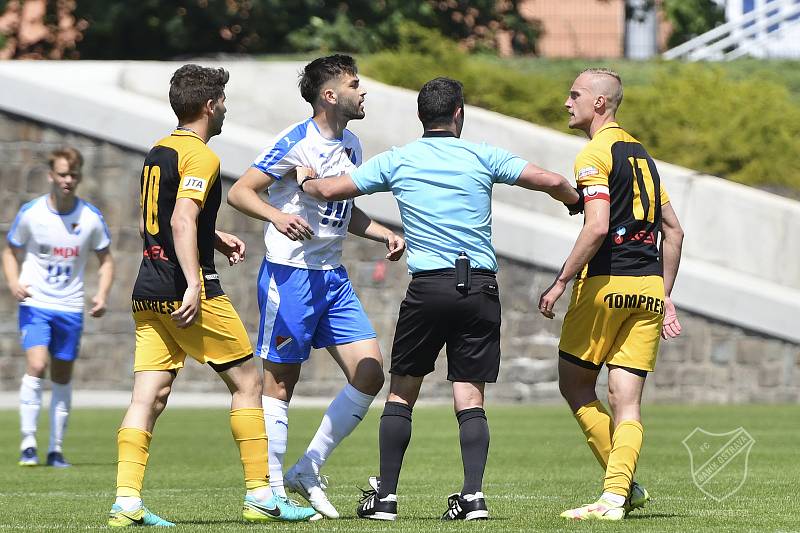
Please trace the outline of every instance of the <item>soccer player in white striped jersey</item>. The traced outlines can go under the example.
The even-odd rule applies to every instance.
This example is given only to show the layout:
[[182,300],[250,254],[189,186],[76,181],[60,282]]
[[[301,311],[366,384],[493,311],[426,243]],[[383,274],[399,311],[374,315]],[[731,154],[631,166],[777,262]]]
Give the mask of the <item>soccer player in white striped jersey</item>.
[[[261,318],[256,354],[264,360],[264,413],[269,442],[270,483],[275,494],[285,494],[285,488],[302,495],[318,512],[331,519],[340,515],[326,496],[320,470],[337,445],[359,424],[384,381],[382,359],[376,335],[341,263],[342,242],[348,232],[387,244],[387,260],[398,261],[405,249],[405,241],[387,228],[373,221],[351,201],[321,202],[301,193],[293,176],[296,166],[312,168],[320,177],[351,173],[363,160],[359,139],[346,128],[349,121],[364,118],[364,96],[353,57],[334,55],[314,60],[304,68],[299,84],[302,97],[311,104],[314,115],[283,130],[230,189],[227,202],[245,214],[265,221],[266,255],[258,279],[258,295]],[[288,432],[288,407],[303,362],[309,358],[311,348],[326,348],[345,374],[348,382],[329,406],[320,426],[304,454],[284,477],[282,472]],[[258,196],[267,189],[269,194],[269,204]]]
[[114,266],[110,250],[110,233],[99,210],[75,194],[81,179],[82,156],[78,150],[67,147],[50,153],[48,179],[51,186],[49,193],[32,200],[21,207],[7,235],[7,244],[2,257],[3,267],[9,290],[19,302],[19,324],[22,346],[26,353],[27,363],[20,389],[21,454],[19,462],[20,466],[32,466],[38,464],[36,433],[38,417],[41,408],[43,382],[49,358],[52,395],[50,407],[50,439],[46,465],[61,468],[70,466],[63,455],[62,445],[70,412],[72,391],[71,380],[74,363],[78,355],[83,319],[84,302],[83,277],[86,264],[93,251],[100,261],[97,293],[92,299],[91,317],[100,317],[105,313],[107,296],[112,283]]

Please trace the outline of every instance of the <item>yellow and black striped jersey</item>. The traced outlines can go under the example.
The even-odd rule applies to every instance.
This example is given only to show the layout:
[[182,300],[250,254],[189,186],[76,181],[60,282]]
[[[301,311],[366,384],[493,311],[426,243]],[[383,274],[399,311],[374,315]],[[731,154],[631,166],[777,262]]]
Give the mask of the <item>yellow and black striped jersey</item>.
[[661,230],[661,206],[669,202],[669,198],[661,183],[655,164],[643,146],[613,121],[601,128],[577,156],[574,169],[577,184],[584,192],[586,201],[605,200],[610,202],[609,232],[600,248],[579,277],[605,275],[636,276],[663,275],[658,249],[658,235]]
[[193,132],[177,128],[172,134],[158,141],[151,149],[145,159],[141,176],[141,192],[140,203],[144,226],[143,258],[133,292],[133,299],[162,300],[182,300],[187,284],[175,253],[171,224],[171,219],[177,198],[191,198],[199,204],[201,209],[197,220],[197,241],[202,283],[201,298],[210,298],[224,294],[214,265],[215,223],[221,202],[222,188],[219,177],[220,163],[218,156]]

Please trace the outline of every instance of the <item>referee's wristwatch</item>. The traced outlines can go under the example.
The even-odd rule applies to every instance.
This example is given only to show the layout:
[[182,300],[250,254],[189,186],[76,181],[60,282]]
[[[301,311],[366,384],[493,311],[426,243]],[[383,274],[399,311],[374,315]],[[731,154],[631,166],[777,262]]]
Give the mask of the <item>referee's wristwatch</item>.
[[584,194],[582,188],[574,188],[578,195],[578,201],[572,204],[564,204],[567,208],[571,216],[584,212]]
[[299,186],[299,189],[304,192],[304,188],[303,187],[306,182],[310,180],[317,179],[316,177],[312,176],[307,176],[301,180],[298,186]]

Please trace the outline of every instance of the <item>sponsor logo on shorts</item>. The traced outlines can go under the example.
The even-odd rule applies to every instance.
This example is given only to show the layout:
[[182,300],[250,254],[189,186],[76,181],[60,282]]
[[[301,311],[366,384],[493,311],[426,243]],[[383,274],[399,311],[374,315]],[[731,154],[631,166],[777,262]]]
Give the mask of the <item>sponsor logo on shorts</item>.
[[132,300],[132,313],[148,310],[161,314],[171,314],[177,309],[176,302],[170,301],[146,300]]
[[200,192],[204,192],[207,184],[207,180],[196,177],[190,176],[184,177],[182,188],[185,190],[194,190]]
[[291,336],[285,337],[287,336],[280,336],[280,335],[276,337],[276,349],[280,350],[292,342],[293,338]]
[[604,296],[603,300],[609,309],[626,309],[641,308],[657,314],[664,314],[664,301],[659,298],[637,294],[608,293]]
[[204,278],[207,280],[218,280],[219,278],[219,274],[215,273],[214,274],[210,274],[204,275]]

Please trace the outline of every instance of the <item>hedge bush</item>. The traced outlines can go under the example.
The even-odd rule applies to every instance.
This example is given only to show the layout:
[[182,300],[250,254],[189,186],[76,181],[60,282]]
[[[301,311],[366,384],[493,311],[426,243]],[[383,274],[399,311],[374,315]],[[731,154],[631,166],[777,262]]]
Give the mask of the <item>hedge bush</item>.
[[[625,83],[625,98],[618,117],[623,126],[642,142],[654,157],[738,182],[797,197],[800,193],[800,175],[794,170],[800,149],[800,106],[796,102],[800,85],[797,74],[797,62],[757,62],[750,60],[723,64],[691,64],[658,61],[642,63],[616,62],[606,65],[619,71]],[[407,48],[360,58],[360,68],[364,74],[387,83],[418,90],[425,81],[444,74],[465,83],[465,97],[469,103],[566,132],[567,117],[563,104],[574,77],[586,66],[600,66],[596,62],[519,59],[504,60],[464,54],[455,46],[428,36],[431,45],[422,47],[422,53],[411,53]]]

